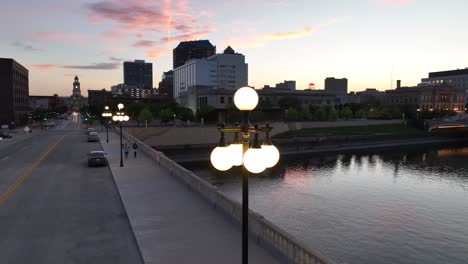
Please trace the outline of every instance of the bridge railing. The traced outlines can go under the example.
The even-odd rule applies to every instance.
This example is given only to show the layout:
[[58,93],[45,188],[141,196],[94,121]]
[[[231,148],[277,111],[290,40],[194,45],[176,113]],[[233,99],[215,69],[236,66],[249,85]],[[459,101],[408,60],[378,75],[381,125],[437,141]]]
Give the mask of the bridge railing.
[[[334,263],[309,248],[287,232],[269,221],[259,214],[251,210],[249,212],[249,232],[256,242],[268,250],[273,254],[286,263],[313,264],[317,264]],[[222,193],[217,188],[167,157],[161,152],[155,150],[131,135],[124,131],[123,136],[128,140],[132,142],[137,142],[139,149],[160,165],[168,170],[171,175],[175,176],[191,190],[196,191],[214,207],[221,210],[235,221],[241,224],[242,208],[240,203],[228,197]]]

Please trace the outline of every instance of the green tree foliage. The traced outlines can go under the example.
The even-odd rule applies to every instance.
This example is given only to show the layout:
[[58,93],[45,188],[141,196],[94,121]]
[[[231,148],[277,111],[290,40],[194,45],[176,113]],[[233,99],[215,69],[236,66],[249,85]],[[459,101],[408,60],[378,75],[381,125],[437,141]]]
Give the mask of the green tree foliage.
[[153,115],[151,111],[150,111],[148,107],[146,107],[142,110],[141,110],[138,116],[138,121],[144,123],[144,122],[148,122],[148,123],[152,121],[153,119]]
[[142,110],[146,108],[147,108],[147,106],[146,104],[142,102],[134,101],[125,106],[123,110],[131,119],[138,120],[137,118]]
[[295,121],[299,119],[299,113],[295,108],[291,107],[289,107],[287,111],[287,115],[286,116],[287,120],[291,121]]
[[315,119],[319,121],[323,121],[327,120],[327,113],[324,107],[319,107],[315,113]]
[[212,118],[212,112],[214,112],[215,108],[209,105],[205,105],[207,106],[202,106],[202,107],[198,109],[196,114],[197,120],[201,120],[202,117],[205,121],[210,119],[211,116]]
[[268,109],[272,109],[274,107],[272,103],[268,100],[260,100],[256,108],[258,110]]
[[347,120],[351,118],[352,118],[353,114],[353,113],[350,107],[346,106],[344,107],[340,110],[340,118]]
[[187,121],[188,120],[192,121],[194,120],[194,116],[193,112],[190,108],[180,107],[176,109],[176,115],[179,116],[177,117],[183,121]]
[[167,122],[174,119],[174,112],[169,108],[165,108],[160,111],[159,116],[162,122]]
[[360,109],[354,112],[354,117],[357,118],[365,118],[367,115],[366,111],[362,109]]
[[338,112],[334,107],[330,107],[329,109],[328,107],[327,115],[327,119],[333,121],[337,120],[339,115],[338,116]]

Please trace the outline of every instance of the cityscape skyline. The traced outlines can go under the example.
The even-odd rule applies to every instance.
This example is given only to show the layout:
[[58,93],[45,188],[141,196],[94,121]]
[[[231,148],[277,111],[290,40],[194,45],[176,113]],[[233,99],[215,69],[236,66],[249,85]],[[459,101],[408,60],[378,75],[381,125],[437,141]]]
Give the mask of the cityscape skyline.
[[367,88],[392,89],[391,80],[402,79],[404,85],[415,85],[431,71],[464,68],[468,66],[463,60],[467,55],[468,36],[459,33],[468,20],[463,13],[466,4],[459,1],[448,1],[443,4],[444,13],[440,13],[441,4],[435,1],[393,0],[331,1],[325,3],[302,1],[291,2],[279,0],[266,3],[262,1],[239,1],[235,3],[223,3],[200,1],[104,1],[57,3],[51,0],[37,2],[25,0],[6,3],[1,19],[3,37],[0,43],[0,57],[13,58],[30,70],[30,94],[44,95],[51,94],[68,95],[70,84],[75,75],[79,75],[83,90],[108,88],[123,81],[123,62],[142,59],[153,63],[153,83],[158,84],[163,72],[172,69],[172,50],[182,40],[208,39],[218,47],[218,53],[229,45],[246,56],[246,61],[249,65],[249,85],[259,88],[288,80],[296,80],[298,89],[305,89],[309,83],[315,83],[317,89],[323,89],[325,77],[348,78],[349,91],[359,91]]

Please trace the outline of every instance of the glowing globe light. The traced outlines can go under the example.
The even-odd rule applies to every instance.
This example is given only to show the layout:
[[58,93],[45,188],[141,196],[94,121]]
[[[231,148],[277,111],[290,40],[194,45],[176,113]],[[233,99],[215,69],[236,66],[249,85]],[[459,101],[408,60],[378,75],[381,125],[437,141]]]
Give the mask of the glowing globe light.
[[280,154],[277,148],[273,145],[262,145],[261,147],[264,154],[265,164],[267,168],[270,168],[276,165],[279,160],[280,156]]
[[241,166],[243,162],[243,148],[242,144],[238,143],[240,144],[231,144],[229,147],[229,157],[233,166]]
[[263,172],[266,168],[265,162],[264,151],[260,148],[249,148],[245,153],[243,159],[244,167],[250,172],[256,174]]
[[112,117],[113,121],[118,121],[118,116],[114,116]]
[[123,121],[128,121],[129,120],[129,116],[123,116]]
[[237,108],[242,111],[249,111],[253,110],[257,106],[259,98],[257,93],[254,88],[247,87],[243,87],[239,89],[235,92],[234,98],[234,102]]
[[221,171],[225,171],[230,169],[233,165],[230,159],[229,158],[230,150],[229,146],[224,147],[220,147],[218,146],[211,152],[210,159],[212,164],[217,170]]

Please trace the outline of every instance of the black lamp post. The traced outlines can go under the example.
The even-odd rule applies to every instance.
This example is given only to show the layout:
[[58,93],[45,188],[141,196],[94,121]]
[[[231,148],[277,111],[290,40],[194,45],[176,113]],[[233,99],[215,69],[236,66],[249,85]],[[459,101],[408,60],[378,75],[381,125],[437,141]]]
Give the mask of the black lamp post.
[[109,143],[108,131],[109,123],[109,117],[112,117],[112,113],[109,112],[109,107],[107,106],[105,106],[105,112],[101,114],[104,118],[106,123],[106,143]]
[[130,120],[129,119],[129,118],[125,113],[120,111],[120,110],[124,108],[124,104],[120,103],[118,105],[119,112],[115,112],[117,113],[112,117],[114,121],[119,123],[120,131],[120,167],[124,167],[123,160],[123,151],[122,146],[123,148],[122,139],[122,122]]
[[[226,127],[223,125],[217,128],[221,135],[218,146],[213,150],[210,157],[212,165],[218,170],[223,171],[229,170],[233,166],[242,166],[242,262],[244,264],[248,264],[248,221],[249,201],[248,196],[249,188],[248,179],[249,173],[262,173],[265,169],[273,167],[279,161],[279,153],[276,147],[272,145],[269,133],[272,128],[268,125],[261,127],[257,125],[251,126],[248,119],[250,111],[254,109],[258,102],[258,96],[255,90],[249,87],[244,87],[236,91],[234,98],[235,106],[242,112],[243,116],[242,124],[240,126]],[[225,139],[225,133],[233,133],[234,136],[232,145],[227,145]],[[264,143],[260,146],[258,137],[258,133],[265,133]],[[250,145],[250,134],[254,135],[252,145]],[[239,139],[239,132],[242,136],[242,143]]]

